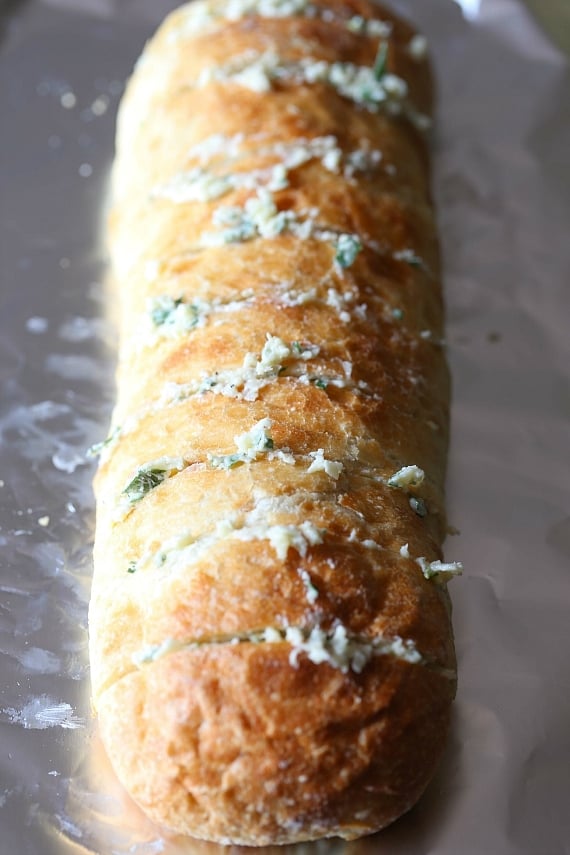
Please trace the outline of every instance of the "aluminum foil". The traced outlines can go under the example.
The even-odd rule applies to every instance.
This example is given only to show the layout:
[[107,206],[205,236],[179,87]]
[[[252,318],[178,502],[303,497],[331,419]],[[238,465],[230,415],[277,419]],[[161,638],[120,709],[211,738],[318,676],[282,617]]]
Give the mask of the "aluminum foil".
[[[570,852],[570,717],[569,620],[570,494],[568,473],[570,396],[567,282],[569,278],[570,125],[568,64],[540,32],[520,0],[448,0],[398,0],[393,4],[418,22],[430,39],[439,82],[439,114],[434,143],[435,187],[445,259],[449,356],[454,377],[453,430],[449,478],[449,517],[462,534],[448,539],[447,557],[465,562],[466,576],[452,582],[460,682],[450,741],[440,770],[418,807],[381,835],[350,844],[331,841],[296,848],[297,855],[559,855]],[[113,397],[114,333],[103,304],[104,251],[100,235],[106,183],[113,152],[114,118],[124,82],[145,41],[176,0],[5,0],[0,6],[0,384],[0,855],[64,855],[89,852],[104,855],[204,855],[224,851],[213,845],[162,837],[122,793],[100,748],[89,705],[86,624],[93,530],[92,463],[84,449],[105,436]]]

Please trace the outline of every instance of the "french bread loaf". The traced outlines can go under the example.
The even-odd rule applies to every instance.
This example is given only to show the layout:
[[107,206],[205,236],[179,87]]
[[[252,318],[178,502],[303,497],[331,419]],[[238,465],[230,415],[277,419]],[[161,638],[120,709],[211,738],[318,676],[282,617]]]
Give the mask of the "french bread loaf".
[[379,830],[411,807],[425,788],[442,753],[455,686],[455,664],[446,581],[462,567],[442,560],[449,382],[441,340],[443,317],[437,235],[430,195],[427,132],[432,106],[432,84],[424,41],[408,24],[369,0],[199,0],[173,13],[146,47],[120,109],[109,238],[115,294],[120,314],[117,404],[96,477],[97,520],[90,622],[92,694],[103,740],[120,781],[152,820],[178,832],[223,843],[262,845],[340,836],[349,839]]

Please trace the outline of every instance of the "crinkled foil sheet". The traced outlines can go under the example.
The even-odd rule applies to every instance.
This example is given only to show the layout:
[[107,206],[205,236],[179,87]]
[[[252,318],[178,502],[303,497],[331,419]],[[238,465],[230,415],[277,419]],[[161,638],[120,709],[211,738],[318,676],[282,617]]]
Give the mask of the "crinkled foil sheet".
[[[555,855],[570,852],[570,653],[569,320],[570,87],[567,62],[538,29],[519,0],[463,0],[463,11],[451,0],[399,0],[394,4],[422,26],[430,41],[439,80],[439,115],[434,140],[434,188],[439,205],[448,309],[448,350],[454,378],[453,431],[449,476],[450,522],[462,532],[447,541],[447,557],[465,561],[465,577],[451,583],[461,680],[448,747],[438,775],[417,807],[383,834],[350,844],[333,841],[293,848],[304,855]],[[104,252],[100,238],[104,197],[112,155],[115,113],[125,79],[147,38],[175,0],[5,0],[0,5],[0,556],[0,855],[66,855],[70,853],[196,855],[224,851],[209,844],[161,837],[122,793],[101,750],[89,706],[86,624],[93,528],[92,463],[84,450],[106,433],[113,396],[114,331],[103,300]]]

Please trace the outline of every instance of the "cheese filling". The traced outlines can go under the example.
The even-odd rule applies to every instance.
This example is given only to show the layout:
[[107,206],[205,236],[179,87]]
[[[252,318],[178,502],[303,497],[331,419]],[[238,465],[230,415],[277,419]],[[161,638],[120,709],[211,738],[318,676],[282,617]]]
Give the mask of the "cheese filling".
[[143,339],[142,346],[150,346],[160,339],[176,338],[185,335],[194,330],[205,326],[212,315],[236,312],[252,305],[253,301],[251,294],[242,294],[240,299],[225,301],[217,297],[211,300],[205,300],[199,297],[194,297],[191,302],[182,297],[173,297],[169,295],[160,295],[150,298],[147,302],[147,310],[145,320],[148,333]]
[[[367,19],[359,15],[354,15],[348,19],[338,16],[331,9],[321,9],[308,0],[228,0],[222,3],[215,0],[198,0],[181,8],[181,20],[177,27],[169,33],[169,40],[173,42],[185,38],[197,37],[207,32],[214,32],[223,21],[236,21],[245,17],[254,16],[269,18],[283,18],[297,16],[320,19],[329,23],[337,23],[347,28],[350,32],[371,37],[388,38],[392,32],[392,23],[376,19]],[[416,51],[410,46],[410,53],[414,56]]]
[[387,485],[391,487],[395,487],[407,490],[412,487],[418,487],[424,482],[425,474],[422,469],[415,465],[404,466],[387,480]]
[[256,460],[260,454],[265,455],[274,450],[274,442],[269,433],[272,423],[269,418],[264,418],[256,423],[249,432],[233,437],[238,452],[228,455],[215,455],[208,453],[208,459],[211,465],[219,469],[230,469],[245,463]]
[[392,115],[404,115],[421,130],[430,124],[430,119],[408,104],[408,86],[404,79],[376,67],[362,66],[347,62],[331,62],[305,57],[297,61],[285,61],[272,48],[262,53],[250,50],[233,58],[225,65],[206,68],[199,75],[194,85],[200,89],[215,82],[230,82],[258,93],[268,93],[278,83],[302,85],[327,84],[341,96],[371,112],[385,111]]
[[326,664],[344,673],[351,671],[359,675],[374,656],[386,656],[412,664],[426,664],[425,660],[417,649],[414,641],[396,636],[389,637],[379,636],[369,639],[350,633],[344,625],[338,623],[333,630],[326,630],[317,625],[311,628],[292,626],[284,628],[269,627],[258,631],[222,636],[206,640],[184,641],[169,639],[158,645],[149,645],[136,652],[132,658],[135,665],[140,668],[157,661],[172,653],[222,645],[236,645],[245,643],[260,644],[286,644],[290,646],[289,663],[292,668],[299,668],[299,659],[304,658],[315,665]]
[[316,224],[314,217],[318,212],[311,210],[306,218],[291,210],[279,210],[272,193],[267,187],[262,187],[242,205],[220,206],[213,212],[212,221],[219,230],[212,232],[202,232],[198,245],[199,249],[249,241],[258,238],[273,239],[284,234],[290,234],[302,241],[312,237],[318,240],[331,243],[335,250],[334,263],[338,273],[351,266],[364,245],[358,235],[344,233],[321,227]]
[[420,567],[425,578],[429,580],[433,578],[438,581],[446,581],[454,576],[462,575],[464,567],[462,563],[457,561],[453,562],[443,562],[439,560],[431,561],[427,561],[424,557],[420,557],[414,560]]
[[310,452],[309,455],[313,459],[307,471],[308,473],[312,473],[322,471],[331,477],[335,482],[340,476],[344,467],[342,462],[326,459],[324,455],[324,449],[320,448],[316,451]]
[[382,159],[382,152],[363,147],[344,154],[333,135],[311,138],[301,138],[291,143],[279,142],[258,148],[257,157],[271,156],[280,158],[277,162],[264,168],[243,171],[223,172],[219,173],[205,168],[204,163],[218,159],[223,154],[224,165],[229,158],[221,143],[227,139],[227,145],[234,148],[234,153],[229,159],[235,162],[248,156],[248,152],[240,147],[244,140],[242,135],[231,137],[213,135],[190,151],[188,156],[199,161],[201,165],[174,174],[170,179],[151,190],[151,198],[164,198],[176,204],[211,201],[238,189],[257,190],[264,187],[271,191],[283,190],[289,186],[289,173],[314,159],[319,160],[327,171],[339,173],[342,164],[345,177],[353,177],[355,173],[369,171],[377,167]]

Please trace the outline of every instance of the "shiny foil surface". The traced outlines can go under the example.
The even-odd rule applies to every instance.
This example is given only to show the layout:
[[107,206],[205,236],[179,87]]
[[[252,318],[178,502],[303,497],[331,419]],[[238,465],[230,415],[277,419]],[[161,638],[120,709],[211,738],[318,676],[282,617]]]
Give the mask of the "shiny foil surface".
[[[447,341],[454,382],[448,500],[450,523],[461,532],[447,540],[446,558],[465,562],[464,577],[450,581],[459,664],[459,688],[448,748],[438,774],[418,806],[384,833],[353,843],[330,841],[272,851],[321,855],[558,855],[570,852],[570,379],[569,297],[570,265],[570,79],[567,60],[543,35],[520,0],[416,0],[398,0],[392,4],[419,24],[429,39],[439,84],[438,117],[433,141],[434,181],[444,255],[448,318]],[[101,237],[105,194],[112,157],[115,115],[125,81],[146,40],[176,1],[160,0],[2,0],[0,14],[0,855],[156,855],[197,855],[240,850],[162,836],[121,792],[100,746],[90,710],[86,628],[94,512],[91,484],[95,464],[85,450],[106,435],[114,393],[114,329],[104,297],[105,253]]]

